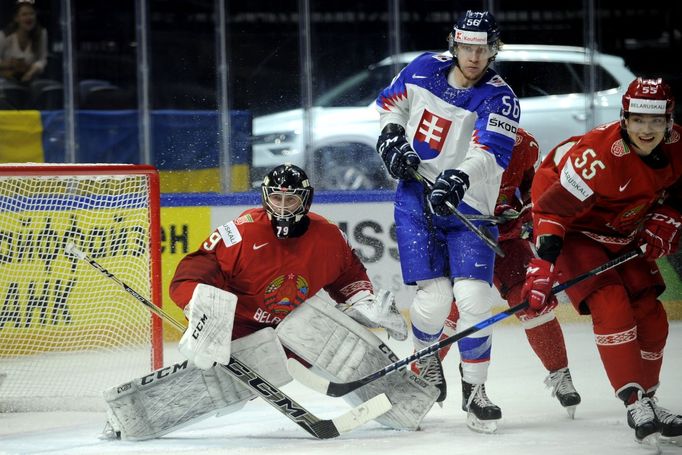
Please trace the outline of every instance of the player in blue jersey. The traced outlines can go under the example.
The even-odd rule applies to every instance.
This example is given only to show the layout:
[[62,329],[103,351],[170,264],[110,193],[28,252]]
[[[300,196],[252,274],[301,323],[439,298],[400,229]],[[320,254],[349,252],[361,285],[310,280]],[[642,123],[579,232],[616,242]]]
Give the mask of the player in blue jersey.
[[[494,253],[485,243],[454,216],[446,202],[456,207],[463,214],[493,214],[503,172],[509,163],[520,116],[519,101],[513,91],[495,71],[489,68],[501,46],[499,26],[490,12],[467,11],[456,23],[448,38],[450,54],[424,53],[407,65],[376,100],[382,130],[376,146],[391,176],[399,180],[395,198],[395,222],[403,279],[406,284],[418,286],[410,311],[414,346],[417,350],[438,341],[454,297],[460,314],[458,330],[463,330],[491,316],[494,293],[492,288]],[[459,341],[462,374],[463,410],[467,412],[467,425],[477,431],[494,432],[502,411],[486,396],[485,385],[490,358],[492,331],[489,327]],[[435,354],[419,361],[414,365],[422,377],[441,389],[441,402],[447,393],[440,359]],[[430,191],[412,177],[414,170],[433,183]]]

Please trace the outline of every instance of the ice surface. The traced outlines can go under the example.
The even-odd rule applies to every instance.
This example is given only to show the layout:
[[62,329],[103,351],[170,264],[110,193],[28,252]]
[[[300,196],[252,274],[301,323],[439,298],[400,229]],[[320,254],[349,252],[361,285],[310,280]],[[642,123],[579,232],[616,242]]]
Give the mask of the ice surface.
[[[503,419],[496,434],[488,435],[474,433],[465,426],[465,415],[460,408],[460,391],[457,353],[453,350],[444,365],[450,391],[442,409],[435,406],[423,421],[421,432],[401,432],[387,429],[373,422],[333,440],[315,440],[293,423],[257,398],[238,413],[206,420],[160,439],[144,442],[102,441],[97,438],[103,427],[105,414],[94,412],[67,412],[0,414],[0,453],[5,454],[219,454],[330,454],[443,455],[447,454],[524,455],[592,454],[613,455],[654,453],[653,449],[634,443],[634,433],[626,426],[624,406],[614,396],[600,362],[587,317],[583,322],[563,324],[574,382],[584,401],[578,406],[575,420],[571,420],[542,383],[546,373],[528,346],[521,328],[517,325],[496,325],[493,346],[493,359],[487,389],[489,397],[503,409]],[[657,394],[660,404],[678,413],[682,412],[682,321],[672,322],[665,355],[660,388]],[[321,418],[333,418],[349,408],[342,399],[324,397],[297,384],[288,384],[283,390]],[[412,349],[409,342],[398,343],[391,340],[389,344],[399,355],[406,356]],[[682,447],[665,446],[663,453],[682,454]]]

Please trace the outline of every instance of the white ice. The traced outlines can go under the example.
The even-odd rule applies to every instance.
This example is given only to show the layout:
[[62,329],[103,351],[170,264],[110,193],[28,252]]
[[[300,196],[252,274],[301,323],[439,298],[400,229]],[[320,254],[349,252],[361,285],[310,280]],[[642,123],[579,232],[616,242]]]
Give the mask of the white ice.
[[[449,394],[442,409],[435,406],[423,421],[421,432],[394,432],[373,422],[332,440],[314,440],[300,428],[259,399],[253,401],[237,413],[204,421],[156,440],[143,442],[105,441],[97,439],[105,419],[103,413],[81,412],[0,414],[0,453],[5,454],[203,454],[340,454],[441,455],[445,454],[526,455],[593,454],[618,455],[654,453],[653,449],[634,443],[634,433],[626,425],[624,406],[614,396],[599,359],[588,319],[563,325],[574,383],[584,399],[577,409],[575,420],[571,420],[542,383],[546,373],[530,349],[522,331],[517,324],[496,325],[493,346],[493,359],[487,387],[489,397],[503,409],[503,419],[496,434],[489,435],[474,433],[465,427],[465,416],[460,407],[460,386],[456,351],[450,354],[444,365],[449,386]],[[671,322],[658,397],[660,405],[682,413],[682,321]],[[333,418],[349,408],[343,400],[322,396],[297,384],[288,384],[283,390],[321,418]],[[397,354],[405,356],[411,353],[411,344],[389,341]],[[664,446],[663,453],[682,454],[682,447]]]

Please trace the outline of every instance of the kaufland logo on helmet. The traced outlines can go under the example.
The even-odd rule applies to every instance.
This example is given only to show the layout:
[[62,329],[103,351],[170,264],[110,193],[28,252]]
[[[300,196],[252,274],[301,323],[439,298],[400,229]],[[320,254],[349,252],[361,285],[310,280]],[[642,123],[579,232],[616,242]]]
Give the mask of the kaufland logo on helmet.
[[455,33],[455,42],[466,44],[483,45],[487,44],[487,32],[481,32],[461,30],[457,29]]
[[631,99],[629,105],[629,113],[648,114],[666,114],[666,100],[659,100],[637,99]]

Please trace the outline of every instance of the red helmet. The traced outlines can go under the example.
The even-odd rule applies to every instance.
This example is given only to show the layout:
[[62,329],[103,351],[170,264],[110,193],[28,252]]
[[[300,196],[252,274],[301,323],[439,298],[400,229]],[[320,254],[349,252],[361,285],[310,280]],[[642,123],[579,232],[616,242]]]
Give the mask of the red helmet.
[[650,79],[636,78],[629,86],[622,98],[622,108],[624,112],[630,113],[653,114],[664,114],[669,115],[673,113],[674,107],[674,99],[670,86],[660,78],[656,79]]
[[668,133],[672,128],[672,117],[675,102],[671,87],[660,78],[656,79],[646,79],[639,77],[630,83],[626,92],[622,97],[621,126],[625,128],[624,120],[630,113],[643,114],[666,115],[669,121]]

